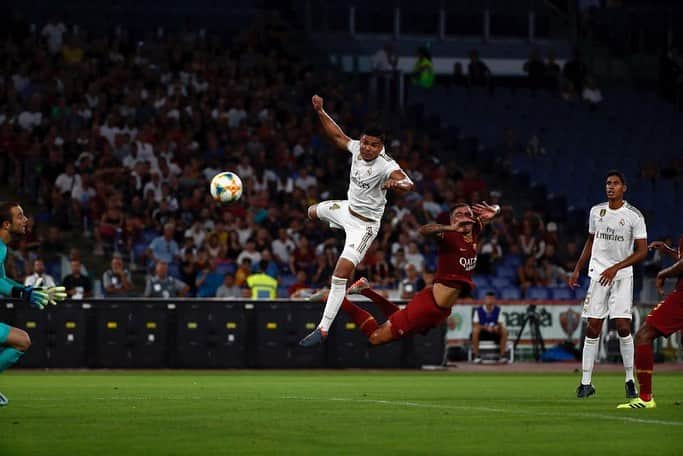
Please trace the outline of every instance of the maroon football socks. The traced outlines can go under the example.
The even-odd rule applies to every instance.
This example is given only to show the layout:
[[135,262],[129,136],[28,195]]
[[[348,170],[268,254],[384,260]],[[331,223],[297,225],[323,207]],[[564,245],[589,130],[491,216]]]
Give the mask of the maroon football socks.
[[641,345],[636,345],[635,361],[636,373],[640,389],[640,398],[644,401],[648,401],[652,400],[652,375],[654,363],[652,344],[643,344]]

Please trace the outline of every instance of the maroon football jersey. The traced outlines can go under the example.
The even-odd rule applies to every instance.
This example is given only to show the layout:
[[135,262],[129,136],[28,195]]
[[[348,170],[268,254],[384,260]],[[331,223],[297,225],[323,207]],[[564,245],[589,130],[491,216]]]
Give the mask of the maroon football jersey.
[[470,236],[466,236],[457,232],[444,232],[439,246],[437,270],[436,271],[434,281],[449,286],[457,286],[457,284],[467,284],[471,290],[475,287],[472,277],[477,261],[477,239],[480,229],[479,223],[475,225]]

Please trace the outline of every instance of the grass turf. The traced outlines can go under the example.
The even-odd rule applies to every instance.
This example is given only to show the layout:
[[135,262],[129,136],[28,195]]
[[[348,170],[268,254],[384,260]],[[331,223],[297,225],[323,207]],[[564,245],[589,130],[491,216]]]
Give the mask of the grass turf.
[[679,455],[683,434],[683,375],[657,373],[655,380],[657,410],[615,410],[617,404],[624,401],[623,376],[597,373],[593,378],[599,395],[585,401],[574,398],[577,375],[380,371],[278,371],[36,372],[11,371],[0,376],[0,390],[10,398],[10,405],[0,409],[0,455],[86,455],[293,454],[381,454],[402,455],[425,454],[577,454],[622,455],[641,451],[645,454]]

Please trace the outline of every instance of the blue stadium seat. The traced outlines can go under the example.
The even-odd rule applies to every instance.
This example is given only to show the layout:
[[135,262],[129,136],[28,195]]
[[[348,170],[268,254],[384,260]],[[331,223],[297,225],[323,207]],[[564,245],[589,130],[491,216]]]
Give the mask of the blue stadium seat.
[[233,262],[228,264],[221,264],[217,265],[214,272],[221,275],[225,276],[227,274],[235,274],[236,270],[236,266]]
[[297,280],[295,275],[291,274],[285,274],[279,279],[279,283],[280,287],[282,287],[287,288],[296,283]]
[[547,288],[539,286],[534,286],[528,288],[526,292],[526,298],[533,300],[544,300],[549,299],[550,294]]
[[551,299],[556,300],[569,300],[573,299],[573,294],[571,289],[567,287],[562,287],[558,288],[551,288]]
[[493,292],[497,294],[495,295],[498,295],[497,290],[491,287],[479,287],[475,289],[476,300],[477,299],[484,299],[484,298],[488,292]]
[[516,267],[512,266],[505,265],[501,265],[497,268],[496,273],[497,277],[502,278],[507,278],[513,280],[517,277],[517,272]]
[[500,292],[500,298],[507,300],[517,300],[521,299],[521,292],[519,288],[515,286],[504,287]]
[[584,300],[586,296],[587,292],[587,287],[580,287],[573,290],[573,298],[576,300]]
[[475,274],[472,279],[476,286],[479,287],[490,287],[491,285],[490,280],[489,282],[489,277],[485,275],[477,275]]
[[492,277],[490,281],[491,285],[499,290],[508,287],[512,285],[512,281],[510,278],[506,277]]

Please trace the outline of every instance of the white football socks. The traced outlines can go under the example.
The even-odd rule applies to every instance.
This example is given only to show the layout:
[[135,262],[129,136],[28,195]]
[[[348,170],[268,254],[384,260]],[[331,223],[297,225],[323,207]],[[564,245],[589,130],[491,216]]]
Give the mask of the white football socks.
[[625,371],[625,382],[634,381],[634,342],[631,334],[627,335],[629,336],[623,337],[619,336],[620,350],[621,355]]
[[327,299],[322,318],[319,326],[323,331],[328,332],[340,308],[346,293],[346,289],[347,279],[334,276],[332,276],[330,290]]
[[599,338],[593,338],[585,337],[582,358],[582,378],[581,383],[585,385],[591,384],[593,367],[598,352],[599,344]]

